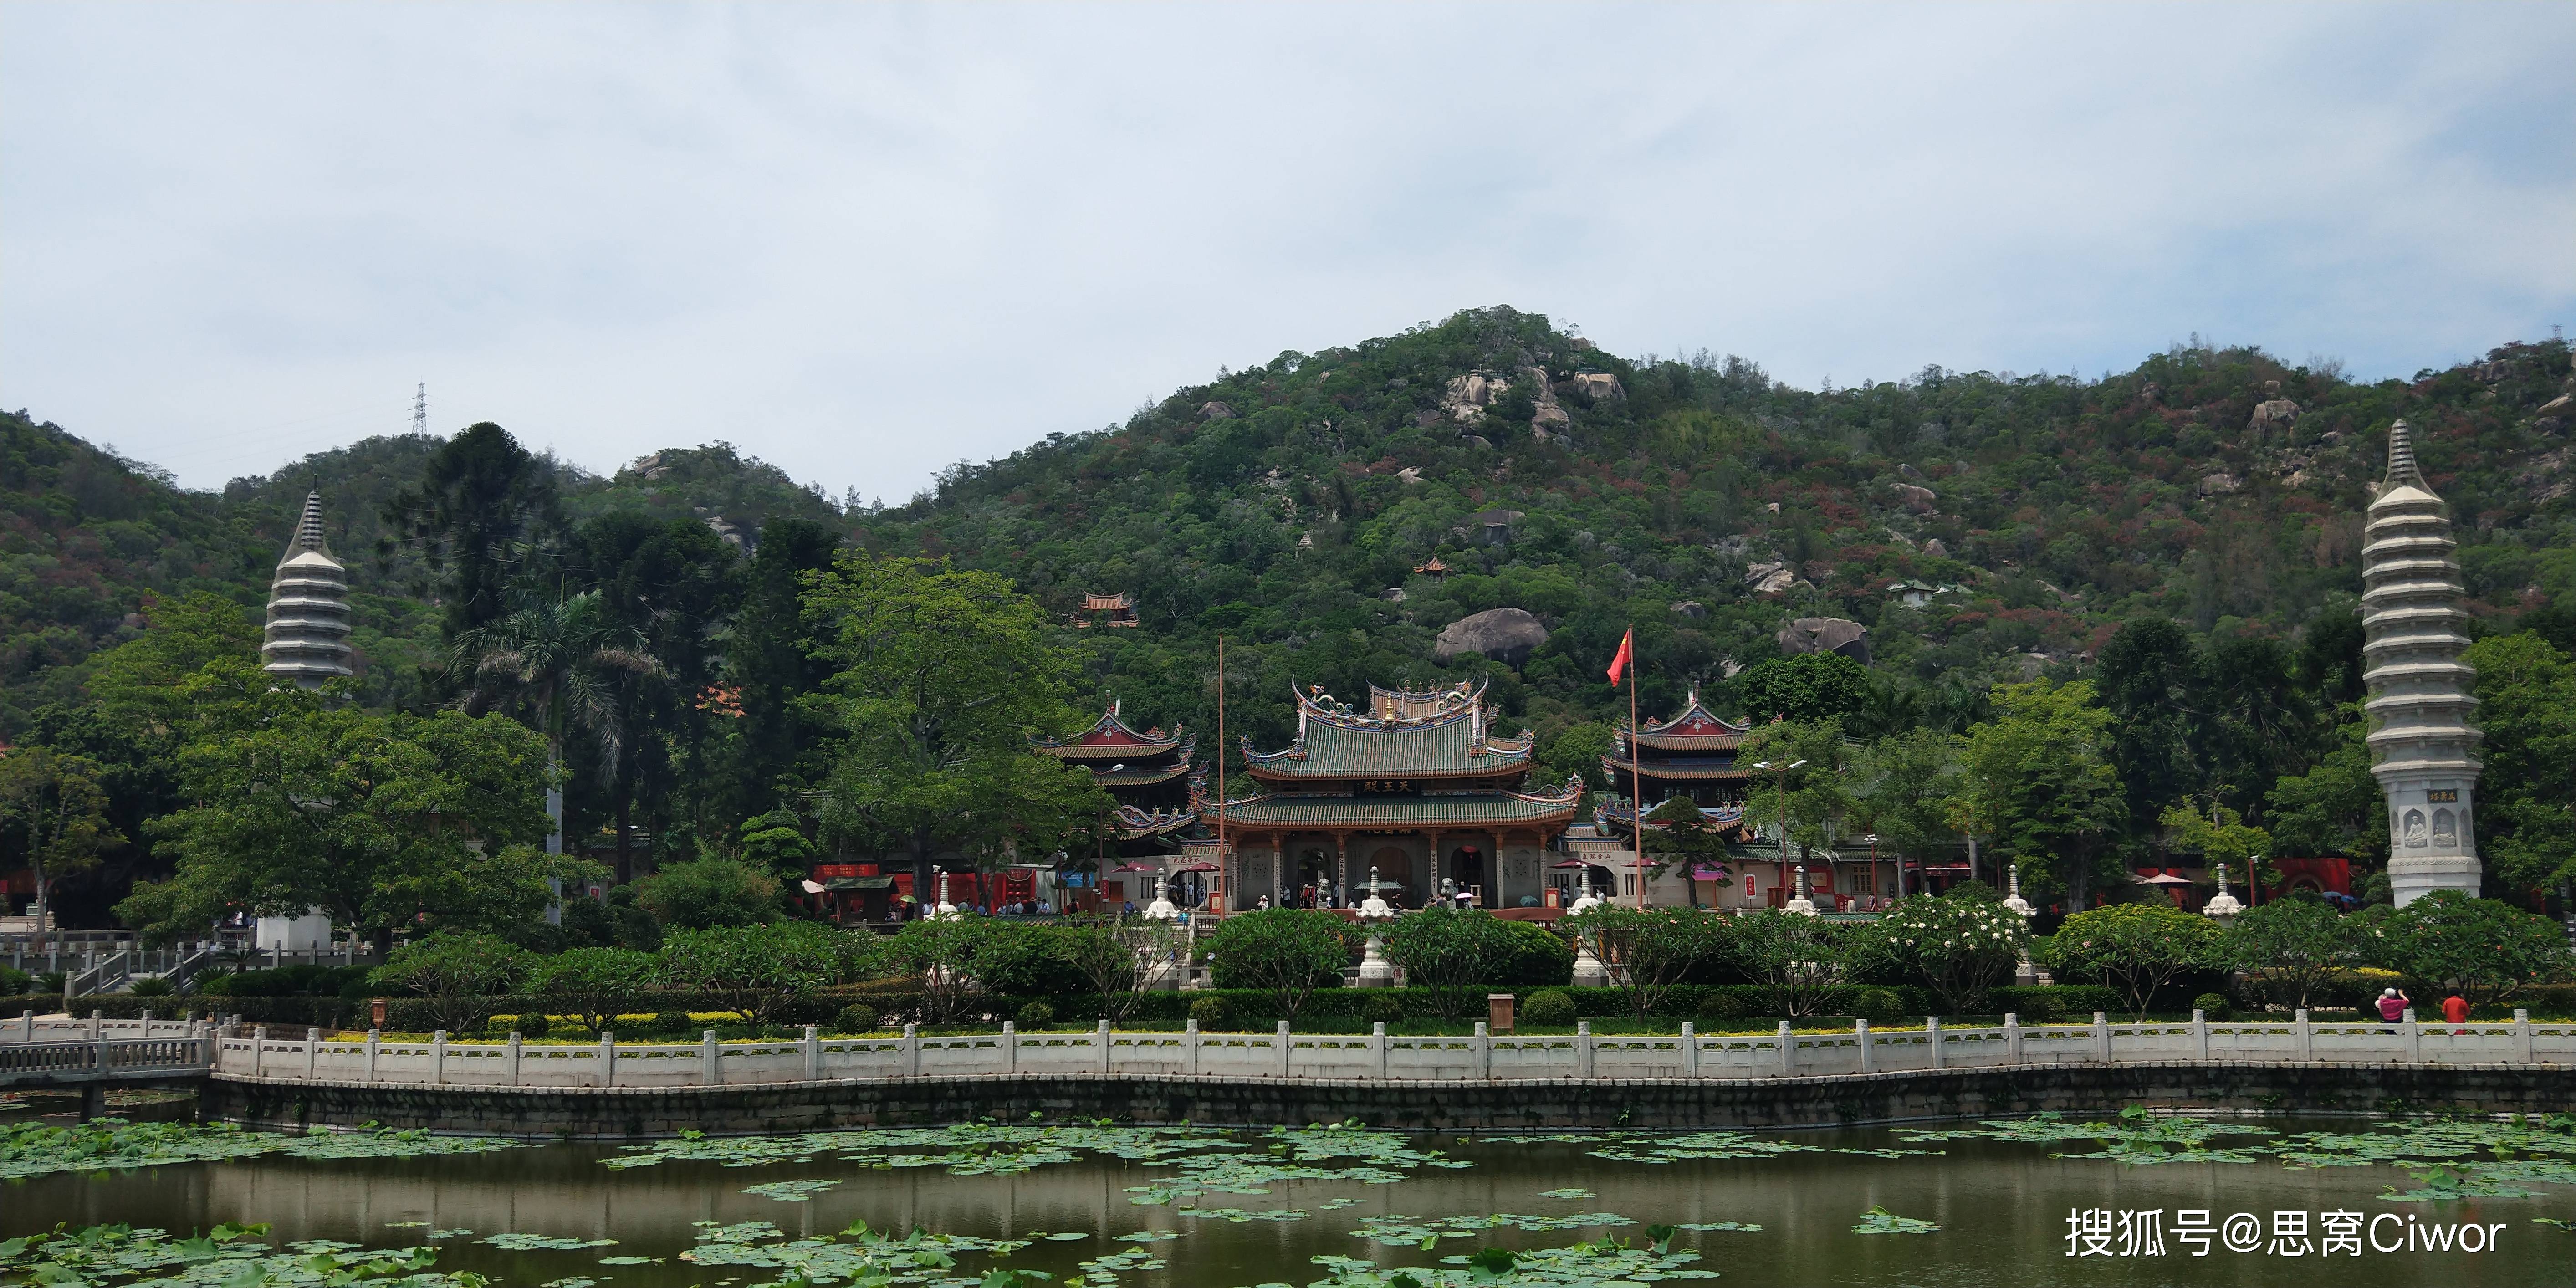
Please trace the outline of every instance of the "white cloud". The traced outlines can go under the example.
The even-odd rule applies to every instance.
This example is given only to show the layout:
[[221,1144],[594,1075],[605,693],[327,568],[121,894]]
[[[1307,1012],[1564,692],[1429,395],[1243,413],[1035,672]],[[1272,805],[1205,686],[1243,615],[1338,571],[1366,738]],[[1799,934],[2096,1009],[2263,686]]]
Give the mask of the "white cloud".
[[2425,7],[1032,7],[16,6],[0,11],[0,398],[210,485],[361,434],[403,429],[412,382],[428,381],[440,429],[488,418],[597,469],[656,447],[724,437],[831,487],[902,497],[942,464],[1105,423],[1218,367],[1385,333],[1462,307],[1503,302],[1577,321],[1614,351],[1735,350],[1802,384],[1949,368],[2101,371],[2193,331],[2401,375],[2576,319],[2576,146],[2570,138],[2576,10],[2565,6]]

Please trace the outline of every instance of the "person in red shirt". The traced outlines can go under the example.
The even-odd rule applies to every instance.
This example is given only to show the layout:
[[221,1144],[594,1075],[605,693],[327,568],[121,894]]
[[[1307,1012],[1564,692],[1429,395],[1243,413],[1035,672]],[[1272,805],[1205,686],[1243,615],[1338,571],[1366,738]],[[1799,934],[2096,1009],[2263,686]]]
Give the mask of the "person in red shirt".
[[[2455,994],[2446,998],[2441,1004],[2446,1021],[2456,1026],[2465,1024],[2468,1020],[2471,1007],[2464,997]],[[2463,1033],[2464,1029],[2455,1028],[2454,1033]]]
[[2387,988],[2377,1002],[2377,1008],[2385,1024],[2394,1024],[2403,1020],[2405,1011],[2411,1003],[2411,998],[2397,988]]

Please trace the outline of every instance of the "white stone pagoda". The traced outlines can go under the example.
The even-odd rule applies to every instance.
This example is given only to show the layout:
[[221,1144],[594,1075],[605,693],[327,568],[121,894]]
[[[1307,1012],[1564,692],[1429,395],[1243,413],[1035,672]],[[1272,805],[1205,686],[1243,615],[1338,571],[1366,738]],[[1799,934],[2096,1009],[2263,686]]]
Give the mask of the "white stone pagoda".
[[2472,822],[2473,788],[2482,765],[2473,755],[2482,735],[2466,722],[2477,701],[2469,694],[2475,671],[2460,658],[2471,642],[2460,629],[2469,617],[2459,605],[2465,592],[2443,503],[2424,480],[2412,451],[2411,432],[2402,419],[2391,426],[2386,480],[2368,511],[2363,550],[2368,742],[2388,809],[2391,849],[2388,867],[2394,901],[2400,907],[2433,890],[2450,889],[2477,896],[2482,881]]
[[330,556],[324,537],[321,498],[317,489],[308,494],[296,532],[284,552],[274,574],[268,606],[263,647],[264,671],[273,677],[308,689],[334,678],[352,676],[351,616],[345,567]]

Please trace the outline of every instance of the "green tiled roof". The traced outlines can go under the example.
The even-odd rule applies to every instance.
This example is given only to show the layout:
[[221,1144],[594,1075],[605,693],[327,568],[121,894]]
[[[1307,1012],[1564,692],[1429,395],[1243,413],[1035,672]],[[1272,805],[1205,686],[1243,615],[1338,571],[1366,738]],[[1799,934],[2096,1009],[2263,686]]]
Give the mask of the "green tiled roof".
[[1318,719],[1309,721],[1303,742],[1282,752],[1254,753],[1246,743],[1248,767],[1257,775],[1296,779],[1396,779],[1494,774],[1527,767],[1531,755],[1527,746],[1513,742],[1499,748],[1489,745],[1476,755],[1476,724],[1464,715],[1446,721],[1381,728],[1347,728]]
[[1230,803],[1223,812],[1230,827],[1411,827],[1441,825],[1521,824],[1571,821],[1577,806],[1573,799],[1557,802],[1500,792],[1418,796],[1342,796],[1279,794]]

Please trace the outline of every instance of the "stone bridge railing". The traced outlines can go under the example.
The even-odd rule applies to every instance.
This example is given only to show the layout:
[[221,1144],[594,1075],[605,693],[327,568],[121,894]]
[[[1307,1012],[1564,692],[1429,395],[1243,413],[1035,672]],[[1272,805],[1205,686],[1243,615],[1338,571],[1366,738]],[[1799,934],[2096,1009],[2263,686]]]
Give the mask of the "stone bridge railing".
[[146,1037],[131,1036],[72,1041],[0,1043],[0,1086],[28,1086],[199,1077],[208,1072],[217,1038],[202,1031]]
[[1388,1080],[1764,1079],[2026,1066],[2105,1064],[2408,1064],[2576,1066],[2576,1023],[2533,1023],[2523,1011],[2509,1024],[2317,1024],[2302,1012],[2292,1018],[2247,1023],[2113,1022],[2097,1012],[2091,1024],[1973,1027],[1872,1028],[1863,1021],[1849,1031],[1699,1034],[1688,1024],[1676,1035],[1594,1035],[1587,1025],[1568,1035],[1492,1035],[1480,1023],[1473,1035],[1439,1037],[1303,1034],[1282,1023],[1274,1032],[1148,1032],[1095,1030],[927,1036],[908,1025],[902,1036],[825,1038],[809,1027],[801,1040],[680,1044],[626,1044],[609,1035],[584,1045],[452,1041],[443,1032],[426,1041],[272,1035],[264,1029],[216,1038],[213,1068],[218,1077],[331,1083],[570,1089],[722,1086],[851,1080],[992,1078],[1018,1076]]

